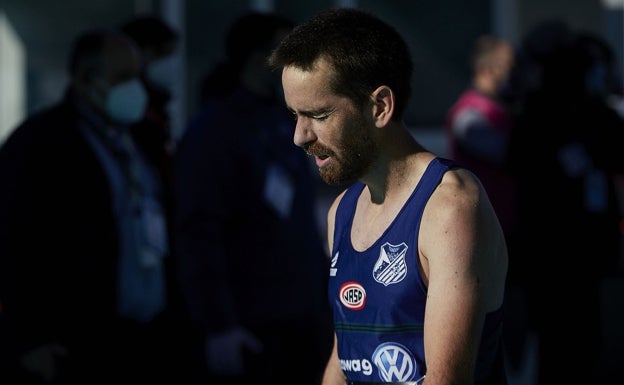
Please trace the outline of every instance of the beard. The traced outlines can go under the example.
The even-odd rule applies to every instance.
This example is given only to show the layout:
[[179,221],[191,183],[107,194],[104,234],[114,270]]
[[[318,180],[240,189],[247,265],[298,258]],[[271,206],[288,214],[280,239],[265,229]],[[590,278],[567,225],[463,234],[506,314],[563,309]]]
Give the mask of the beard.
[[335,186],[353,183],[367,173],[379,152],[379,148],[371,136],[370,132],[367,128],[367,124],[361,116],[357,114],[357,117],[344,127],[340,136],[337,150],[333,151],[321,145],[313,144],[310,148],[310,152],[328,154],[334,159],[327,167],[319,169],[320,176],[325,183]]

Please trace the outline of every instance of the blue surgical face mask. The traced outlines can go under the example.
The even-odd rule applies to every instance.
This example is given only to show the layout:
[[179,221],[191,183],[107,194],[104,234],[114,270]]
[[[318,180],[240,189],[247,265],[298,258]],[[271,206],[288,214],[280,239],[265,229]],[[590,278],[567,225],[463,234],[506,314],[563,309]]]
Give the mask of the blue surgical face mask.
[[125,124],[129,124],[137,122],[143,117],[147,104],[147,94],[142,84],[139,79],[134,78],[129,81],[112,86],[108,91],[105,103],[105,108],[107,113],[112,120],[118,123]]

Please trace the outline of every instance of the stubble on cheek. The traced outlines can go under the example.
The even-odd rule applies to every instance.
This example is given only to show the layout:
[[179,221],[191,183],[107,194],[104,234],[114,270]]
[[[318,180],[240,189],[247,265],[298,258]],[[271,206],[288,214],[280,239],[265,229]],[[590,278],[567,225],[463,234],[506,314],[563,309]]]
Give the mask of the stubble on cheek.
[[320,176],[327,184],[334,185],[340,185],[349,184],[357,180],[365,174],[369,167],[376,152],[376,148],[367,136],[363,136],[353,138],[347,143],[342,144],[338,150],[332,156],[332,162],[326,167],[319,170]]

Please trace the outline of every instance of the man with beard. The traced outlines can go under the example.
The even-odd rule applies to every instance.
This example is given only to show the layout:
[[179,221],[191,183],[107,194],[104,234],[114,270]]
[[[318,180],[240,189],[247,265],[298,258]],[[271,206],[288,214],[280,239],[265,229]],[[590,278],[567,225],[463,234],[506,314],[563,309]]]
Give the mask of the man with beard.
[[325,368],[323,385],[384,383],[419,384],[507,384],[502,354],[502,310],[508,259],[504,235],[485,190],[475,175],[428,151],[413,138],[402,120],[410,92],[412,65],[410,53],[403,39],[392,27],[375,17],[357,9],[337,8],[325,11],[294,28],[272,53],[269,60],[273,67],[282,69],[282,82],[286,104],[296,119],[294,142],[315,159],[321,177],[329,184],[345,184],[346,188],[335,200],[328,213],[328,232],[331,260],[328,294],[334,317],[334,348]]

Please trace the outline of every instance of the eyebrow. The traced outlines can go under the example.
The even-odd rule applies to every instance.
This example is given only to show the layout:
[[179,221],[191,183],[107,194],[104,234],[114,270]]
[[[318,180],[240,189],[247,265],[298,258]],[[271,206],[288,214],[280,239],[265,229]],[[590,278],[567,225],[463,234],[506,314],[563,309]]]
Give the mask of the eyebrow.
[[309,117],[314,117],[320,115],[333,113],[337,109],[333,107],[325,107],[313,110],[308,110],[296,111],[289,106],[287,106],[288,110],[292,112],[294,114],[301,115]]

